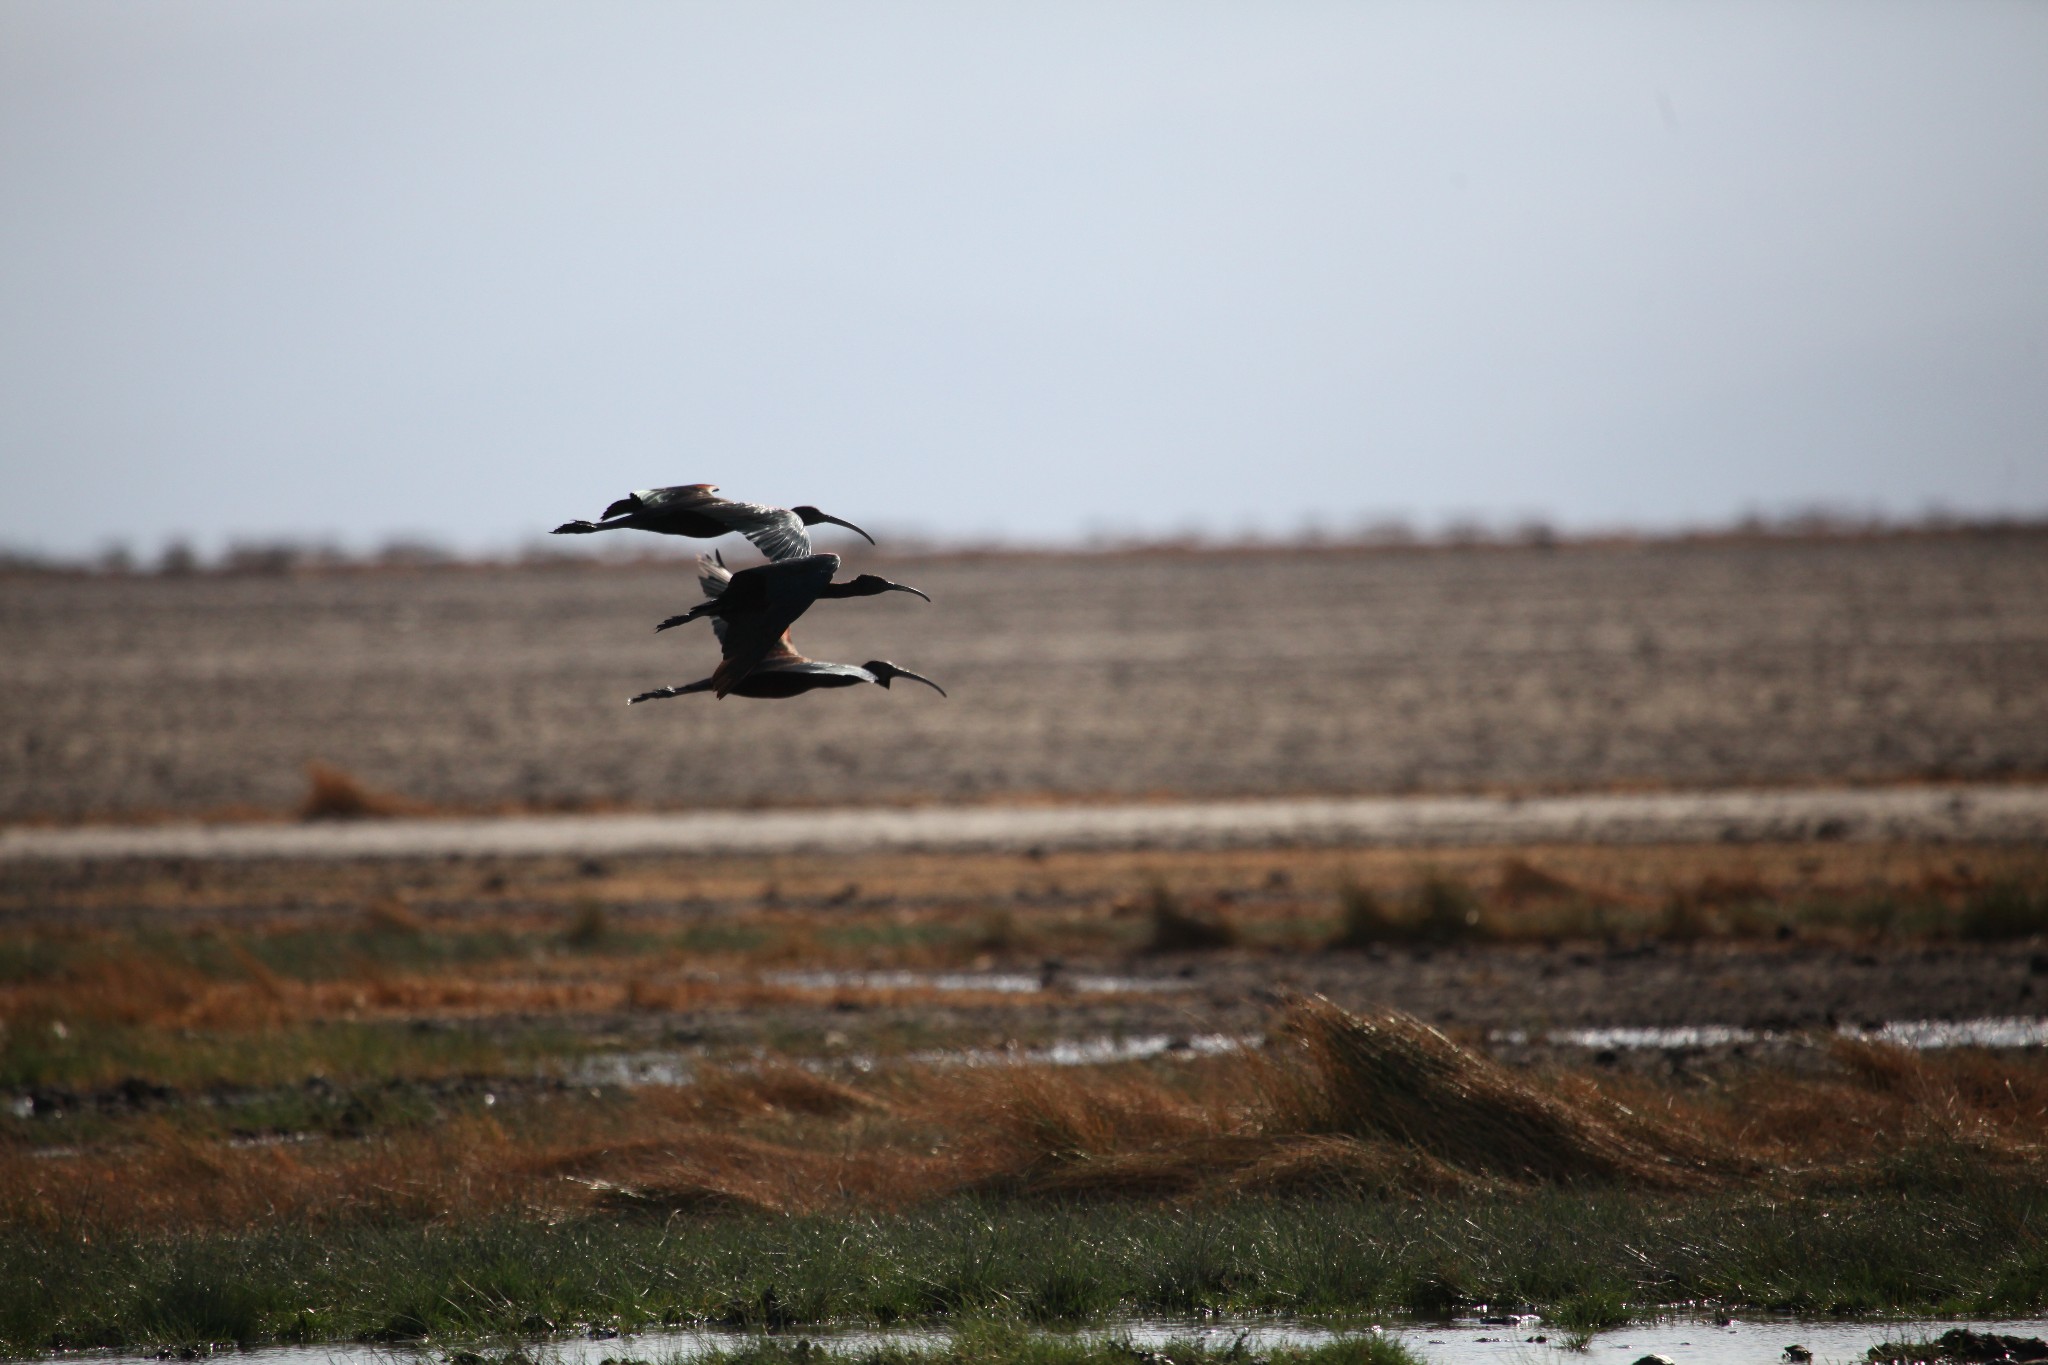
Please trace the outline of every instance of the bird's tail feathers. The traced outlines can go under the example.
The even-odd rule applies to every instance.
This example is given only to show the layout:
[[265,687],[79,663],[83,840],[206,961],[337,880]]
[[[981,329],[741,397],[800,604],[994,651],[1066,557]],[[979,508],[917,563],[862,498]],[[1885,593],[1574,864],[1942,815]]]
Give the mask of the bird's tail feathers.
[[686,624],[700,618],[709,613],[713,603],[708,602],[695,607],[685,613],[666,618],[656,628],[657,633]]

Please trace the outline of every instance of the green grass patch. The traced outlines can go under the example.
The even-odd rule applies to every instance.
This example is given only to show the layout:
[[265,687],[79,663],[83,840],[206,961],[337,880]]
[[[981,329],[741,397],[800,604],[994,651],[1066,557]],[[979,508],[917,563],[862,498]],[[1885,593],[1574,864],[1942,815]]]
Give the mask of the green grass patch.
[[103,1022],[28,1021],[16,1023],[0,1034],[0,1089],[89,1088],[132,1078],[185,1088],[219,1085],[281,1085],[316,1076],[347,1082],[532,1069],[541,1058],[586,1051],[589,1046],[560,1026],[540,1025],[483,1032],[473,1028],[422,1027],[401,1021],[334,1022],[288,1025],[267,1031],[181,1032]]
[[1432,1318],[1476,1304],[1533,1310],[1589,1332],[1678,1301],[1806,1313],[2027,1313],[2048,1304],[2048,1259],[2037,1230],[2048,1215],[2048,1189],[1985,1182],[1950,1194],[1869,1198],[1730,1196],[1663,1197],[1550,1190],[1520,1196],[1415,1200],[1252,1200],[1183,1210],[1126,1203],[1051,1205],[958,1199],[906,1213],[807,1217],[683,1217],[643,1222],[505,1215],[450,1227],[353,1223],[203,1234],[113,1235],[81,1228],[15,1227],[0,1244],[0,1350],[19,1356],[60,1348],[177,1346],[207,1341],[456,1340],[571,1331],[592,1323],[631,1329],[704,1322],[746,1327],[935,1321],[1059,1325],[1131,1313],[1410,1314]]
[[742,955],[762,951],[782,936],[780,931],[765,925],[716,920],[708,920],[690,924],[669,937],[668,942],[686,954],[727,955]]
[[1080,1336],[1026,1332],[1003,1324],[978,1324],[945,1343],[892,1345],[851,1354],[827,1356],[807,1339],[760,1338],[735,1349],[702,1357],[706,1365],[818,1365],[824,1360],[860,1365],[1143,1365],[1149,1362],[1240,1362],[1244,1365],[1421,1365],[1421,1359],[1399,1341],[1368,1333],[1344,1336],[1332,1342],[1312,1346],[1267,1348],[1250,1353],[1239,1342],[1218,1347],[1194,1340],[1174,1340],[1155,1350],[1142,1350],[1115,1336]]

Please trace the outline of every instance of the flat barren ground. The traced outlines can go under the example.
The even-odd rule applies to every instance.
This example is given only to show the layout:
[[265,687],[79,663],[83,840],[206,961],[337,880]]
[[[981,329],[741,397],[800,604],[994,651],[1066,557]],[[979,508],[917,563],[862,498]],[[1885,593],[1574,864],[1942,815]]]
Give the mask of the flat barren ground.
[[[1101,822],[1066,838],[536,848],[500,838],[359,856],[137,852],[0,858],[0,1334],[0,1354],[293,1341],[501,1342],[693,1325],[1062,1321],[1114,1313],[1442,1313],[1510,1303],[1587,1331],[1665,1308],[2012,1315],[2046,1305],[2048,847],[1988,816],[2029,802],[2048,753],[2037,541],[897,564],[940,602],[827,604],[808,645],[843,658],[883,652],[944,679],[956,697],[869,689],[782,706],[695,698],[625,709],[625,692],[707,669],[708,643],[645,630],[679,595],[679,567],[120,581],[9,580],[5,793],[15,820],[116,817],[99,827],[6,829],[11,842],[206,836],[217,826],[119,823],[122,814],[266,814],[235,837],[687,824],[709,827],[1019,814]],[[1627,807],[1633,832],[1245,840],[1082,838],[1174,804],[1051,804],[1054,797],[1929,778],[1965,784],[1721,794],[1725,806],[1849,797],[1931,811],[1715,822],[1653,840],[1642,817],[1700,793],[1440,802],[1438,808]],[[289,823],[317,758],[421,807],[697,806],[694,816]],[[730,815],[721,805],[1002,798],[1009,806]]]
[[[871,1056],[1110,1038],[1257,1034],[1281,1000],[1318,993],[1353,1008],[1395,1007],[1483,1044],[1502,1031],[1714,1025],[1775,1032],[2040,1014],[2048,967],[2034,936],[2048,926],[2048,851],[2028,845],[1722,844],[1381,850],[1321,848],[1023,854],[900,854],[230,862],[140,860],[0,865],[0,967],[89,995],[106,984],[75,963],[169,952],[171,965],[106,988],[117,1017],[167,991],[166,1021],[431,1021],[488,1036],[543,1020],[591,1046],[688,1047],[714,1057],[754,1056],[763,1046],[814,1059],[850,1049]],[[23,990],[0,969],[0,1017],[35,1015],[43,984]],[[225,935],[309,984],[301,993],[223,948]],[[1360,896],[1390,923],[1359,929]]]
[[867,565],[933,594],[820,605],[800,625],[796,642],[813,656],[858,662],[881,656],[940,680],[951,700],[914,685],[855,689],[782,704],[689,697],[626,708],[630,693],[707,675],[716,656],[703,626],[656,636],[652,626],[697,597],[685,566],[470,569],[186,578],[10,577],[0,581],[0,819],[293,810],[315,759],[406,799],[451,808],[650,807],[1033,797],[1390,792],[2040,775],[2048,761],[2048,535],[2014,535],[1505,548],[898,560]]

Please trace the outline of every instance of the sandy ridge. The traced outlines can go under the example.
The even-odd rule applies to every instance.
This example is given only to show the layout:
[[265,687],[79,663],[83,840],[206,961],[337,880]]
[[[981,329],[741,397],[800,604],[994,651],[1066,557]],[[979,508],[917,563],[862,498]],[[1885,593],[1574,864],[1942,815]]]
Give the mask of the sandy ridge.
[[767,812],[530,816],[477,819],[397,819],[341,823],[0,829],[0,861],[161,858],[212,859],[331,859],[460,856],[585,856],[643,854],[918,850],[991,851],[1246,847],[1284,845],[1426,846],[1562,842],[1606,843],[1849,840],[2048,841],[2048,787],[1978,785],[1881,789],[1799,789],[1550,796],[1537,798],[1417,797],[1248,800],[1110,806],[861,808]]

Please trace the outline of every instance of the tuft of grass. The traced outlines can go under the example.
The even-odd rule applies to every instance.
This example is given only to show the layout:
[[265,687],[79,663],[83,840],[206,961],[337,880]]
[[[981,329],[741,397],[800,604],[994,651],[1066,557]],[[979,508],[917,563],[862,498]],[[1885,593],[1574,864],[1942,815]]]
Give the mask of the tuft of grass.
[[1007,956],[1022,949],[1026,943],[1013,913],[1008,910],[1000,910],[987,915],[968,945],[975,952]]
[[574,915],[562,936],[563,943],[571,948],[588,951],[604,946],[611,934],[608,917],[602,905],[594,901],[587,901],[579,904]]
[[308,788],[299,810],[300,817],[307,820],[389,817],[409,813],[416,809],[412,802],[368,787],[344,769],[314,760],[306,765]]
[[1369,888],[1349,881],[1339,888],[1341,921],[1338,933],[1325,946],[1334,949],[1363,949],[1381,945],[1443,947],[1482,941],[1492,936],[1478,896],[1462,881],[1432,872],[1416,886],[1403,913],[1392,910]]
[[387,894],[374,899],[365,907],[364,920],[369,930],[376,933],[415,937],[424,933],[427,925],[399,896]]
[[1409,926],[1390,913],[1383,901],[1371,888],[1348,879],[1338,888],[1341,916],[1339,932],[1325,946],[1339,950],[1363,950],[1376,946],[1404,942],[1409,938]]
[[1510,856],[1502,861],[1499,869],[1496,892],[1500,899],[1513,906],[1545,902],[1584,900],[1588,898],[1587,892],[1576,883],[1540,868],[1521,856]]
[[1572,1294],[1543,1312],[1545,1327],[1555,1326],[1565,1333],[1564,1347],[1573,1350],[1584,1350],[1595,1335],[1629,1324],[1633,1318],[1629,1305],[1620,1294],[1611,1289],[1600,1289]]
[[1685,1187],[1703,1182],[1712,1152],[1641,1119],[1624,1124],[1592,1095],[1571,1098],[1546,1092],[1405,1014],[1354,1015],[1319,997],[1294,1007],[1276,1032],[1307,1065],[1274,1077],[1268,1126],[1283,1131],[1341,1134],[1393,1144],[1451,1169],[1486,1176],[1558,1182],[1621,1181],[1656,1187]]
[[1151,929],[1146,951],[1156,953],[1209,951],[1236,946],[1240,937],[1235,927],[1219,915],[1198,913],[1186,907],[1164,883],[1155,883],[1150,890],[1149,903]]
[[2048,887],[2027,887],[2015,881],[2002,881],[1974,891],[1966,900],[1956,924],[1957,933],[1963,938],[1984,942],[1997,942],[2028,938],[2048,933]]
[[1417,892],[1417,929],[1420,942],[1446,946],[1459,943],[1478,941],[1489,936],[1478,897],[1462,881],[1432,872],[1425,877]]

